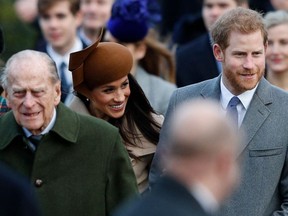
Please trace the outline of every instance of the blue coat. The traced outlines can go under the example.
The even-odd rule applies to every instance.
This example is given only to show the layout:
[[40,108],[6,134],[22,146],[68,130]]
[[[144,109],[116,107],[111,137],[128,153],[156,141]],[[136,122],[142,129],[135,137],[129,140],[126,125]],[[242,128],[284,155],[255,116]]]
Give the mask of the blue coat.
[[40,210],[33,190],[27,179],[14,172],[13,172],[1,163],[0,168],[0,216],[40,216]]

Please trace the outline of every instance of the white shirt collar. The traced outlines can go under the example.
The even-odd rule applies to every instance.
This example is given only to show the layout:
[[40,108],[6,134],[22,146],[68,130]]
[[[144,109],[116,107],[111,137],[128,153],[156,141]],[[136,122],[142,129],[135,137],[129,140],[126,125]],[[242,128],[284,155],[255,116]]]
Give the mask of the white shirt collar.
[[61,55],[55,51],[49,43],[47,45],[47,51],[50,56],[56,64],[58,66],[63,62],[65,62],[67,66],[69,62],[70,53],[78,51],[83,49],[83,45],[79,37],[76,37],[75,43],[74,44],[72,48],[67,52],[63,55]]
[[[56,110],[54,107],[53,115],[51,120],[47,127],[39,134],[43,135],[49,132],[53,127],[56,121]],[[22,128],[24,132],[26,137],[30,137],[32,134],[29,130],[23,127]]]
[[191,192],[194,197],[198,202],[203,209],[208,213],[215,213],[219,208],[219,204],[212,193],[209,191],[207,187],[200,183],[197,183],[192,187]]
[[[234,95],[227,89],[223,82],[223,79],[221,75],[220,90],[221,88],[221,104],[224,110],[225,108],[225,111],[230,100]],[[247,110],[255,92],[257,88],[259,83],[258,83],[255,88],[246,91],[239,95],[236,95],[240,100],[242,104],[245,109],[246,110]]]

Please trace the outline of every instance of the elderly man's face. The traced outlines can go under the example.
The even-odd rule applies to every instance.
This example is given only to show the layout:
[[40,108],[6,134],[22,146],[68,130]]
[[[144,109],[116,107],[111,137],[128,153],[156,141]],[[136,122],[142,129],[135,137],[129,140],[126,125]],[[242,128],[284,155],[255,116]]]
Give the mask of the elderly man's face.
[[83,21],[82,25],[84,29],[89,29],[94,30],[102,27],[105,26],[111,15],[111,11],[114,0],[81,0],[80,3],[80,8],[83,15]]
[[60,82],[53,84],[51,80],[47,65],[38,59],[32,59],[28,63],[27,59],[18,59],[12,63],[10,73],[8,77],[10,85],[6,93],[8,104],[12,109],[16,120],[18,124],[28,129],[34,134],[38,134],[46,128],[53,116],[54,108],[60,101],[61,90],[60,87]]

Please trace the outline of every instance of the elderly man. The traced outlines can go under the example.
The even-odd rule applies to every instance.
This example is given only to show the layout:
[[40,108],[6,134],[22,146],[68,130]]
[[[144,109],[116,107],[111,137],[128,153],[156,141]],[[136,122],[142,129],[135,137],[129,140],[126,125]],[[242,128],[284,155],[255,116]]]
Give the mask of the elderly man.
[[222,64],[223,71],[221,75],[216,78],[182,88],[176,91],[171,98],[170,103],[160,136],[160,140],[151,168],[150,175],[152,184],[162,171],[160,165],[161,152],[165,149],[169,134],[168,130],[171,113],[177,105],[192,98],[212,98],[218,100],[222,107],[234,115],[235,125],[240,127],[246,135],[245,139],[239,150],[238,154],[243,162],[242,177],[239,187],[231,196],[220,213],[221,216],[246,216],[287,215],[288,209],[288,179],[287,154],[288,138],[287,134],[288,110],[288,94],[267,82],[263,76],[265,68],[265,56],[268,38],[261,14],[249,9],[239,7],[231,10],[222,15],[211,28],[211,34],[213,41],[213,50],[216,60]]
[[127,152],[122,143],[118,130],[109,124],[96,118],[80,115],[72,111],[60,102],[61,92],[60,82],[54,62],[45,53],[29,50],[24,50],[12,56],[8,61],[1,80],[6,93],[8,103],[12,110],[0,118],[0,160],[19,172],[29,177],[35,186],[44,215],[51,216],[59,215],[63,216],[80,215],[98,215],[103,216],[107,215],[120,203],[133,194],[137,193],[137,185]]
[[236,151],[239,142],[237,133],[231,122],[227,120],[222,108],[216,102],[202,99],[188,102],[181,105],[176,109],[171,122],[171,136],[167,143],[165,162],[166,171],[164,176],[155,186],[149,195],[145,196],[142,200],[130,203],[128,207],[124,207],[115,214],[118,216],[132,216],[136,215],[141,216],[164,216],[168,215],[183,216],[206,216],[214,213],[231,192],[238,180],[238,165],[236,161]]
[[[1,163],[0,166],[0,215],[7,216],[11,215],[24,216],[36,216],[40,215],[40,210],[33,190],[31,186],[27,180],[20,175],[15,172],[13,172]],[[7,111],[6,107],[4,109],[2,103],[4,100],[6,106],[6,100],[0,96],[0,115],[6,113]],[[0,54],[3,52],[4,42],[2,33],[2,29],[0,27]]]

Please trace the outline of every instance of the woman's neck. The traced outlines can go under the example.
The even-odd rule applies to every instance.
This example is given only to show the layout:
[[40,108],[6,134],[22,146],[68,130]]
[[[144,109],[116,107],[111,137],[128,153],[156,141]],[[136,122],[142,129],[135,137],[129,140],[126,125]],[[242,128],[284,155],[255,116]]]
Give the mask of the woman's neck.
[[272,84],[279,87],[280,88],[281,88],[288,91],[288,71],[278,72],[273,72],[268,69],[267,72],[267,80]]

